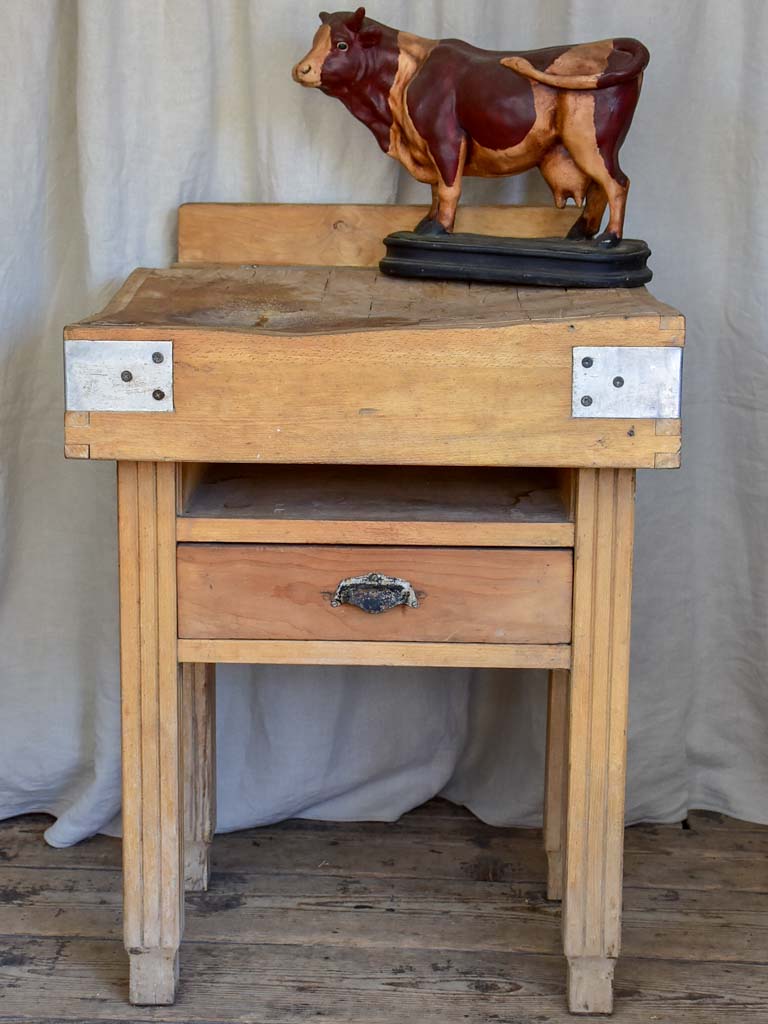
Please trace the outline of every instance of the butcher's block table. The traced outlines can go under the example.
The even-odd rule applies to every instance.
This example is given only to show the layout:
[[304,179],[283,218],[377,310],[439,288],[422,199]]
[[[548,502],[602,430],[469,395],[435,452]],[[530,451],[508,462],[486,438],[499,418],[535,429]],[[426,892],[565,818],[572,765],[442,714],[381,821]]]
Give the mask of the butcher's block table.
[[[137,1004],[170,1003],[175,997],[185,889],[205,889],[215,817],[215,663],[260,663],[520,667],[549,669],[545,834],[549,898],[562,901],[568,1000],[572,1012],[611,1012],[613,967],[619,952],[635,469],[679,466],[679,392],[683,318],[643,289],[575,291],[397,280],[376,270],[384,234],[418,221],[419,211],[403,207],[237,206],[200,204],[180,209],[179,264],[168,270],[136,270],[102,313],[65,329],[66,453],[71,458],[117,460],[121,618],[125,944],[130,957],[130,999]],[[460,229],[529,235],[562,234],[575,212],[519,208],[464,209]]]

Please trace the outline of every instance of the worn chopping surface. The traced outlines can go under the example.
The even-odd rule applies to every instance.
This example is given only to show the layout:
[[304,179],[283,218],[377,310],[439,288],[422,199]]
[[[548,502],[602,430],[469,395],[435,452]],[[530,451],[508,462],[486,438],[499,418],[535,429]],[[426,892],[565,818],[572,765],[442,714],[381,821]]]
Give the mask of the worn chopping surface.
[[650,318],[661,322],[681,319],[676,310],[656,300],[645,288],[585,289],[522,288],[473,283],[392,279],[373,268],[285,266],[215,266],[136,270],[110,304],[100,314],[82,321],[80,326],[150,326],[293,334],[318,334],[400,328],[488,327],[590,318]]
[[[545,899],[545,859],[540,830],[499,829],[484,825],[461,808],[436,800],[393,824],[295,821],[215,838],[211,891],[188,896],[179,996],[174,1007],[138,1008],[127,1005],[127,960],[121,940],[120,840],[100,836],[69,849],[50,849],[41,836],[49,818],[29,815],[0,824],[0,1022],[96,1024],[101,1021],[269,1024],[561,1024],[575,1020],[565,1010],[565,964],[560,952],[560,906]],[[626,831],[623,952],[616,970],[616,1024],[763,1024],[768,1020],[768,828],[696,811],[687,825],[642,825]]]

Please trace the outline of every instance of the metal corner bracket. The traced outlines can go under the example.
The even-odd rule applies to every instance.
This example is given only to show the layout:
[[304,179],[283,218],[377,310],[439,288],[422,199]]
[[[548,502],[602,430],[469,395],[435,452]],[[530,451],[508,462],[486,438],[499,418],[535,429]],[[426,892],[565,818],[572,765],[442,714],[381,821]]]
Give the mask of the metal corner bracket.
[[682,362],[682,348],[677,346],[586,346],[573,348],[572,393],[572,414],[573,418],[676,419],[680,417]]
[[174,412],[173,342],[167,340],[124,341],[101,339],[65,340],[64,348],[66,411],[101,412]]

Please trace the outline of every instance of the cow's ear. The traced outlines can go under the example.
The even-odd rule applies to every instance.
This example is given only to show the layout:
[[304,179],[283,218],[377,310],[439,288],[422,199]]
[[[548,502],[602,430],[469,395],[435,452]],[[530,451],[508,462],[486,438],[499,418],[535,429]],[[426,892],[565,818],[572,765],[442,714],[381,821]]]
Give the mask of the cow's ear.
[[323,24],[328,24],[331,15],[327,12],[323,11],[318,14],[320,19]]
[[364,48],[369,48],[377,46],[381,40],[381,30],[377,25],[372,25],[359,32],[358,36],[358,40]]
[[366,14],[365,7],[359,7],[349,19],[345,23],[347,28],[353,33],[359,33],[362,27]]

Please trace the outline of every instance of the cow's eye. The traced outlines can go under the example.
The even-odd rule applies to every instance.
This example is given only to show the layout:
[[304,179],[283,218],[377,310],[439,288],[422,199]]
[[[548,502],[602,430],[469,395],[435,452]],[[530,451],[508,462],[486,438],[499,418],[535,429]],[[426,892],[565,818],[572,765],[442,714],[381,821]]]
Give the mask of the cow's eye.
[[348,48],[348,43],[342,40],[342,41],[337,42],[336,47],[339,50],[343,51],[347,51],[349,47]]

